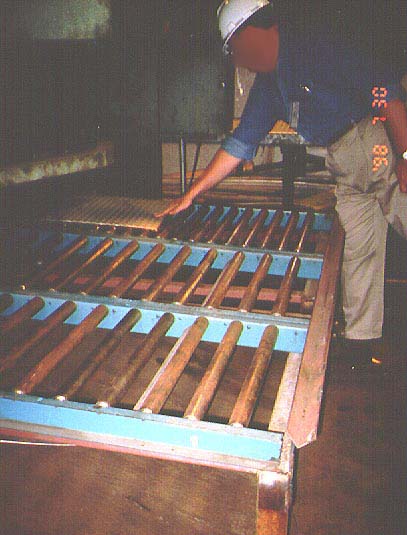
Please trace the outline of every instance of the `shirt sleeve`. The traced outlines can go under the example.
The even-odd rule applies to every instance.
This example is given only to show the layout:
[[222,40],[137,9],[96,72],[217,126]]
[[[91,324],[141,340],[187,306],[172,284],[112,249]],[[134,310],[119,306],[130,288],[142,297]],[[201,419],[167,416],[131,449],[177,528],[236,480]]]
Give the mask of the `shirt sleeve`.
[[267,134],[277,120],[281,119],[286,120],[286,113],[285,108],[277,82],[276,73],[258,73],[252,87],[239,124],[232,134],[225,139],[222,144],[222,148],[231,155],[241,159],[249,160],[254,158],[258,145]]

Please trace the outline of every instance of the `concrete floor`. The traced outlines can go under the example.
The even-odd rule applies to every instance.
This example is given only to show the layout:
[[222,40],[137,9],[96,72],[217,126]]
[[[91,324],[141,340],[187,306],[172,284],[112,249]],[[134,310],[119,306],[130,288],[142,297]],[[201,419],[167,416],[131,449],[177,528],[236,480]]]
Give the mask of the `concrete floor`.
[[290,535],[403,535],[407,534],[406,509],[406,432],[407,412],[406,393],[407,363],[407,290],[405,286],[394,286],[387,289],[387,299],[384,344],[384,365],[388,370],[383,374],[355,374],[343,361],[340,347],[333,344],[330,356],[330,368],[325,392],[324,407],[320,436],[316,442],[300,451],[298,455],[296,497],[292,517]]

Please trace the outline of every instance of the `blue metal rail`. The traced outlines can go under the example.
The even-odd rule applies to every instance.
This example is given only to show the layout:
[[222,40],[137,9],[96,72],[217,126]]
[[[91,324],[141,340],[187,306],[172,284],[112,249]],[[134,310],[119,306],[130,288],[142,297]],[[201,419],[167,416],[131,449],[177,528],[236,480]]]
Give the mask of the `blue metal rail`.
[[200,453],[215,454],[259,461],[277,460],[280,455],[282,440],[281,434],[249,429],[241,429],[209,422],[195,422],[175,417],[160,415],[146,414],[140,411],[112,408],[97,408],[88,404],[55,400],[29,396],[19,396],[0,392],[0,429],[16,429],[29,430],[56,438],[65,439],[73,438],[107,444],[111,446],[118,445],[143,452],[148,452],[154,447],[164,454],[171,450],[174,455],[186,455],[193,456]]

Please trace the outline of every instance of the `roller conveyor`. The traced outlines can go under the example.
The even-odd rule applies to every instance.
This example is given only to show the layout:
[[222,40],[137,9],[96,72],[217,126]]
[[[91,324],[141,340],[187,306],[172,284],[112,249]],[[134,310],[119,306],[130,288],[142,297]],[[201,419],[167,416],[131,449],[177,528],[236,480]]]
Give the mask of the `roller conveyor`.
[[[4,237],[7,252],[0,295],[0,391],[0,428],[9,435],[38,437],[196,464],[258,474],[260,497],[257,530],[266,511],[275,511],[285,519],[288,513],[293,449],[311,442],[316,436],[343,238],[337,219],[323,214],[232,207],[194,206],[189,213],[165,222],[158,230],[139,231],[128,227],[80,221],[49,221],[34,229],[20,229]],[[269,495],[278,496],[271,506],[262,504]]]

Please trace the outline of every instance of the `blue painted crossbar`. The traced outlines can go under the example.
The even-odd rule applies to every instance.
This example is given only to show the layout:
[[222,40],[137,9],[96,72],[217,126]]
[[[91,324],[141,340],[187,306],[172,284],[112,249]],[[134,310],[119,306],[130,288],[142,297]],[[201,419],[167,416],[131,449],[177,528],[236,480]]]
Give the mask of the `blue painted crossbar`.
[[[332,225],[332,218],[328,215],[324,213],[316,213],[313,228],[314,231],[322,231],[326,232],[330,230]],[[193,220],[194,215],[198,212],[202,205],[198,204],[194,204],[191,213],[186,220],[186,222]],[[267,218],[265,221],[265,226],[269,225],[277,211],[274,209],[269,209]],[[284,214],[281,223],[283,227],[287,224],[289,218],[292,213],[291,211],[284,211]],[[236,223],[247,208],[242,207],[238,207],[237,214],[232,224]],[[299,212],[299,218],[297,228],[300,228],[303,224],[306,216],[306,212]],[[225,206],[222,213],[219,218],[218,223],[221,223],[226,216],[230,209],[230,207]],[[215,209],[215,206],[211,206],[209,212],[203,219],[203,223],[210,218]],[[258,208],[253,209],[253,215],[249,223],[250,224],[258,215],[260,211],[259,207]]]
[[76,325],[82,321],[97,305],[102,304],[107,306],[109,313],[99,326],[100,328],[113,329],[129,310],[136,308],[143,314],[131,331],[142,334],[148,334],[162,315],[166,312],[173,314],[175,319],[174,324],[168,332],[168,337],[180,337],[186,328],[193,324],[197,317],[204,316],[209,319],[209,325],[201,341],[220,343],[230,323],[235,320],[242,321],[243,329],[238,345],[249,347],[257,347],[266,326],[272,324],[277,326],[279,332],[275,349],[283,351],[302,352],[304,345],[310,320],[301,318],[275,316],[226,310],[205,309],[204,307],[196,307],[168,304],[164,307],[159,303],[93,296],[89,297],[52,292],[0,292],[0,296],[4,293],[13,297],[13,304],[0,315],[0,322],[2,317],[6,317],[16,311],[37,295],[44,300],[45,305],[33,318],[37,320],[44,320],[67,300],[74,301],[77,306],[76,311],[66,320],[67,324]]
[[[224,269],[226,265],[239,250],[244,251],[245,259],[239,271],[253,273],[256,269],[262,257],[266,251],[261,249],[249,249],[235,246],[194,244],[188,243],[192,250],[191,254],[185,262],[184,266],[196,267],[201,261],[210,248],[216,248],[218,255],[211,268],[220,270]],[[121,238],[111,237],[114,245],[103,255],[107,258],[115,257],[130,241],[138,240],[139,248],[130,259],[138,261],[143,259],[157,243],[163,243],[166,248],[156,262],[166,264],[171,262],[183,246],[184,242],[170,242],[158,239],[140,238]],[[298,275],[300,278],[319,279],[321,272],[323,259],[322,255],[273,251],[267,250],[274,258],[269,270],[270,275],[284,276],[289,263],[293,256],[299,256],[301,260],[301,267]],[[106,238],[106,235],[89,235],[87,244],[78,250],[78,254],[86,255]],[[56,256],[66,247],[78,239],[79,234],[63,233],[63,240],[55,250]]]
[[[238,250],[244,251],[245,259],[239,272],[253,273],[257,268],[261,258],[265,251],[254,247],[244,247],[213,244],[204,244],[188,243],[193,251],[183,265],[193,267],[198,265],[211,247],[215,247],[217,251],[217,257],[212,266],[216,270],[222,270]],[[158,263],[166,264],[172,261],[185,242],[142,237],[132,238],[110,236],[114,244],[103,254],[107,258],[111,258],[118,254],[130,241],[137,239],[139,248],[130,259],[138,261],[145,257],[152,248],[159,242],[165,246],[165,250],[158,259]],[[296,253],[288,251],[282,251],[266,250],[274,257],[269,270],[270,275],[283,276],[293,255],[301,257],[301,263],[298,278],[319,279],[321,272],[323,257],[318,254]],[[325,214],[315,214],[312,230],[318,232],[329,232],[332,226],[332,218]],[[40,230],[36,240],[31,241],[31,236],[26,236],[27,246],[34,251],[48,238],[57,233],[47,228]],[[76,252],[80,255],[86,255],[106,238],[105,234],[89,236],[86,244]],[[56,256],[66,247],[78,238],[79,234],[72,232],[64,232],[61,241],[50,254]],[[300,212],[297,225],[298,230],[302,227],[306,216],[306,212]],[[264,226],[267,226],[275,215],[275,210],[270,210]],[[291,212],[285,212],[281,224],[283,228],[288,222]],[[231,208],[225,206],[218,222],[221,222]],[[186,221],[185,226],[201,206],[195,205],[192,213]],[[202,225],[210,217],[215,208],[212,206],[202,222]],[[240,208],[236,217],[236,222],[240,218],[243,209]],[[254,208],[252,219],[257,217],[259,210]],[[24,232],[18,238],[24,240]],[[15,236],[9,240],[16,240]]]
[[145,414],[141,412],[114,408],[96,408],[91,405],[73,402],[52,400],[28,396],[18,396],[0,392],[0,429],[13,429],[65,439],[95,442],[125,447],[141,451],[150,451],[153,447],[164,455],[172,456],[193,454],[197,452],[223,455],[259,461],[279,460],[283,435],[245,428],[241,429],[221,424],[188,421],[181,418],[159,415]]

